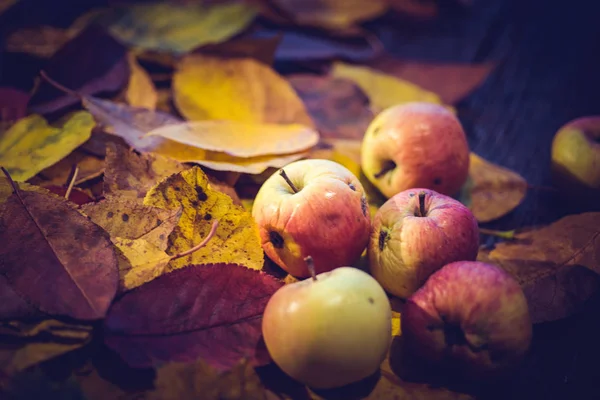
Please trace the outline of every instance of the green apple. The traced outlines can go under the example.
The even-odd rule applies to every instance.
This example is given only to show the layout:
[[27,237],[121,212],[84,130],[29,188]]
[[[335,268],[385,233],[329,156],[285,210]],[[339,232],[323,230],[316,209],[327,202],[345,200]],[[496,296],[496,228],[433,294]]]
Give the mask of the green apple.
[[274,362],[289,376],[315,389],[325,389],[343,386],[363,379],[377,372],[388,351],[391,341],[391,305],[385,292],[375,279],[365,272],[353,267],[344,266],[280,288],[270,299],[263,315],[262,330],[266,346]]
[[556,133],[553,139],[551,151],[552,175],[554,185],[567,197],[571,200],[584,205],[591,204],[600,205],[600,166],[600,116],[589,116],[572,120],[561,127]]
[[384,110],[371,122],[362,141],[361,154],[361,166],[367,179],[388,198],[405,190],[416,187],[431,189],[446,195],[455,195],[468,178],[470,151],[462,125],[456,116],[442,105],[420,102],[414,102],[394,106]]

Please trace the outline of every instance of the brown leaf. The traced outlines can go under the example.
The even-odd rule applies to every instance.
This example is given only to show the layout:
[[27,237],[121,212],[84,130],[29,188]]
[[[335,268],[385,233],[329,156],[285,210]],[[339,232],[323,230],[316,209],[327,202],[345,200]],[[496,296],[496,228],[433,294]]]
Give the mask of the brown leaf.
[[359,87],[350,80],[325,76],[319,76],[298,74],[286,77],[304,102],[322,137],[329,138],[362,139],[367,128],[374,116],[369,107],[369,98]]
[[233,264],[210,264],[206,265],[191,265],[159,277],[126,293],[114,303],[104,325],[106,344],[118,353],[132,367],[144,367],[172,361],[188,362],[202,358],[213,367],[223,370],[233,367],[242,357],[247,357],[253,365],[264,365],[270,360],[261,339],[262,314],[270,296],[284,284],[264,273]]
[[79,185],[83,183],[96,178],[102,175],[104,171],[104,160],[78,148],[72,152],[66,157],[57,163],[39,172],[37,175],[46,180],[45,184],[64,185],[68,185],[72,167],[76,165],[79,169],[74,185]]
[[163,251],[167,249],[169,236],[178,222],[181,215],[181,209],[167,210],[144,205],[130,198],[117,196],[111,196],[97,203],[83,205],[81,209],[82,213],[87,216],[96,224],[103,228],[112,237],[117,237],[134,240],[142,239],[150,243]]
[[452,64],[446,63],[403,60],[386,55],[367,63],[371,67],[411,82],[423,88],[437,93],[445,104],[455,104],[468,95],[476,88],[483,83],[495,66],[491,63],[481,64]]
[[29,101],[30,95],[23,91],[10,87],[0,87],[0,135],[3,133],[2,124],[7,123],[5,124],[13,123],[18,120],[25,117],[27,114],[27,105]]
[[[577,311],[580,306],[600,288],[600,280],[596,274],[600,274],[600,213],[584,213],[567,216],[546,227],[527,230],[517,234],[515,240],[500,243],[487,255],[487,261],[499,265],[514,276],[522,286],[528,299],[530,311],[533,322],[550,321],[566,317]],[[486,259],[486,254],[481,254],[480,258]]]
[[63,199],[50,194],[19,190],[8,197],[1,210],[0,221],[0,242],[4,244],[0,249],[0,272],[12,286],[13,290],[28,302],[46,313],[53,315],[63,315],[85,320],[103,318],[116,292],[118,276],[116,255],[107,233],[83,216]]
[[435,18],[438,14],[438,0],[388,0],[393,10],[399,13],[407,15],[412,18],[426,19]]
[[[127,52],[126,48],[97,26],[91,26],[60,49],[49,61],[44,71],[55,80],[84,95],[89,95],[106,92],[113,92],[119,90],[126,84],[129,74],[129,68],[126,57]],[[46,81],[42,81],[33,95],[30,102],[30,109],[34,112],[44,114],[53,112],[77,103],[79,98],[60,90]]]
[[199,360],[192,363],[174,363],[168,364],[158,369],[155,381],[156,390],[149,395],[148,400],[173,400],[199,398],[206,400],[239,399],[257,400],[266,398],[266,392],[259,378],[251,364],[245,361],[241,361],[226,372],[219,372],[203,361]]
[[129,82],[125,92],[125,98],[128,104],[134,107],[139,107],[151,110],[157,109],[158,95],[155,87],[147,71],[140,66],[134,54],[130,52],[127,56],[130,72]]
[[35,323],[26,323],[18,321],[0,322],[0,334],[3,339],[0,345],[0,371],[10,376],[49,359],[79,348],[86,344],[90,338],[92,330],[92,326],[71,323],[71,324],[55,320],[45,320]]
[[67,30],[52,26],[44,25],[45,26],[23,28],[12,32],[6,39],[6,50],[10,52],[20,52],[30,54],[42,58],[48,58],[55,54],[62,46],[72,38]]
[[515,172],[487,161],[472,152],[470,156],[469,176],[459,195],[459,200],[469,207],[479,222],[488,222],[504,216],[516,208],[523,200],[527,193],[528,185],[524,178]]
[[[38,310],[17,293],[13,289],[10,284],[3,275],[0,275],[0,320],[20,319],[21,318],[25,319],[37,316],[42,313]],[[0,213],[2,212],[0,205]]]
[[276,51],[282,39],[282,35],[276,35],[269,37],[257,38],[249,37],[234,39],[226,42],[214,44],[208,44],[197,49],[193,52],[210,56],[218,56],[226,58],[244,58],[251,57],[267,65],[272,65],[274,61]]

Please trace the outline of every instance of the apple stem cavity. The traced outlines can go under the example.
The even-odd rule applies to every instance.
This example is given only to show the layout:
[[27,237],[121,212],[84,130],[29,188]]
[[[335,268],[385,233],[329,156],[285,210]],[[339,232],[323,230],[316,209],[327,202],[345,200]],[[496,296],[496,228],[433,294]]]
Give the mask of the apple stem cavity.
[[390,160],[386,161],[382,167],[382,169],[374,175],[375,178],[379,179],[390,171],[391,171],[396,168],[396,163],[393,161]]
[[171,257],[171,261],[188,255],[193,253],[206,245],[211,239],[214,235],[218,226],[218,220],[214,220],[212,224],[211,229],[205,238],[200,243],[188,250],[174,255]]
[[425,191],[421,191],[418,195],[419,206],[416,212],[415,211],[415,216],[420,217],[425,217],[427,212],[426,213],[425,204],[425,198],[427,193]]
[[279,173],[290,187],[294,193],[298,193],[299,191],[297,187],[295,186],[286,173],[284,169],[280,169]]
[[303,258],[307,265],[307,267],[311,275],[313,281],[317,281],[314,263],[313,258],[310,256]]

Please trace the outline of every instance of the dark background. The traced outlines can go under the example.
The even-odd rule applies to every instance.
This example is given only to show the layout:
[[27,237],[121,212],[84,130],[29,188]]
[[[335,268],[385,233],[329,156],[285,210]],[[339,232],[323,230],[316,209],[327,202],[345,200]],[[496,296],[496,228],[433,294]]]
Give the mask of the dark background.
[[[400,58],[433,61],[478,63],[492,61],[498,65],[480,87],[456,106],[467,133],[472,150],[487,159],[516,171],[526,178],[531,186],[540,188],[551,185],[549,164],[551,140],[558,128],[573,118],[600,113],[600,2],[592,0],[543,1],[539,0],[474,0],[468,11],[448,4],[443,0],[444,6],[440,17],[429,23],[383,17],[364,26],[377,33],[389,53]],[[532,353],[519,378],[489,394],[489,398],[512,399],[600,399],[600,297],[596,296],[580,314],[564,320],[535,326]],[[94,6],[105,5],[105,0],[82,1],[25,0],[0,17],[0,36],[15,28],[28,25],[48,24],[67,27],[77,16]],[[548,223],[572,211],[550,191],[531,189],[523,204],[512,213],[488,226],[500,229],[511,229],[534,224]],[[38,66],[29,56],[0,53],[0,86],[11,86],[29,90]]]

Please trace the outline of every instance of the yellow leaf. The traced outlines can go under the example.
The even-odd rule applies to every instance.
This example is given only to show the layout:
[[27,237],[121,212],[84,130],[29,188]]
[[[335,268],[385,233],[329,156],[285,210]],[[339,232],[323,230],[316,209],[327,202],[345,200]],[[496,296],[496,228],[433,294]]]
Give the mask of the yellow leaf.
[[167,250],[168,254],[172,255],[189,250],[206,237],[210,230],[213,219],[219,220],[219,224],[215,234],[206,246],[187,256],[179,258],[170,262],[167,269],[171,270],[191,264],[222,263],[236,263],[257,270],[262,268],[264,257],[256,224],[250,213],[240,206],[234,205],[230,197],[213,189],[206,174],[196,166],[188,170],[169,176],[150,190],[144,199],[145,205],[168,209],[182,208],[183,212],[178,224],[169,238],[170,246]]
[[239,58],[227,59],[198,55],[191,55],[182,59],[173,77],[174,101],[181,114],[190,120],[201,120],[212,119],[256,123],[298,123],[312,128],[314,125],[302,101],[288,82],[271,68],[251,58]]
[[172,4],[168,2],[161,2],[152,4],[137,4],[119,7],[113,7],[105,12],[98,21],[108,29],[110,33],[123,42],[135,48],[150,49],[178,54],[183,54],[205,44],[221,42],[236,34],[247,26],[256,16],[256,9],[245,2],[230,3],[222,2],[215,2],[211,5],[203,4]]
[[265,155],[284,154],[305,150],[317,144],[320,136],[314,129],[298,124],[282,124],[248,123],[220,120],[209,120],[205,121],[195,121],[161,127],[148,132],[149,136],[160,136],[177,142],[206,150],[221,152],[234,156],[247,158]]
[[296,153],[277,156],[262,156],[247,158],[234,157],[223,153],[213,152],[206,151],[203,159],[195,160],[189,160],[214,170],[223,171],[230,171],[251,174],[261,174],[269,168],[280,168],[290,163],[306,156],[309,152]]
[[128,61],[130,68],[130,79],[125,93],[125,97],[128,104],[135,107],[140,107],[152,110],[156,109],[158,101],[158,95],[155,86],[147,72],[141,67],[132,53],[128,53]]
[[164,251],[143,239],[131,239],[116,237],[111,239],[120,252],[118,253],[119,283],[119,292],[130,290],[147,282],[163,274],[166,270],[167,265],[172,258]]
[[351,65],[340,62],[335,62],[330,73],[335,77],[348,79],[354,81],[369,97],[375,112],[379,112],[389,107],[403,103],[418,101],[442,104],[440,97],[436,94],[426,90],[412,83],[368,67]]
[[95,122],[91,114],[85,111],[80,111],[71,115],[61,127],[51,127],[42,116],[35,114],[22,119],[16,123],[0,137],[0,165],[7,169],[14,181],[24,181],[34,176],[42,170],[58,162],[90,138]]
[[393,311],[392,312],[392,336],[401,336],[401,316],[399,312]]

